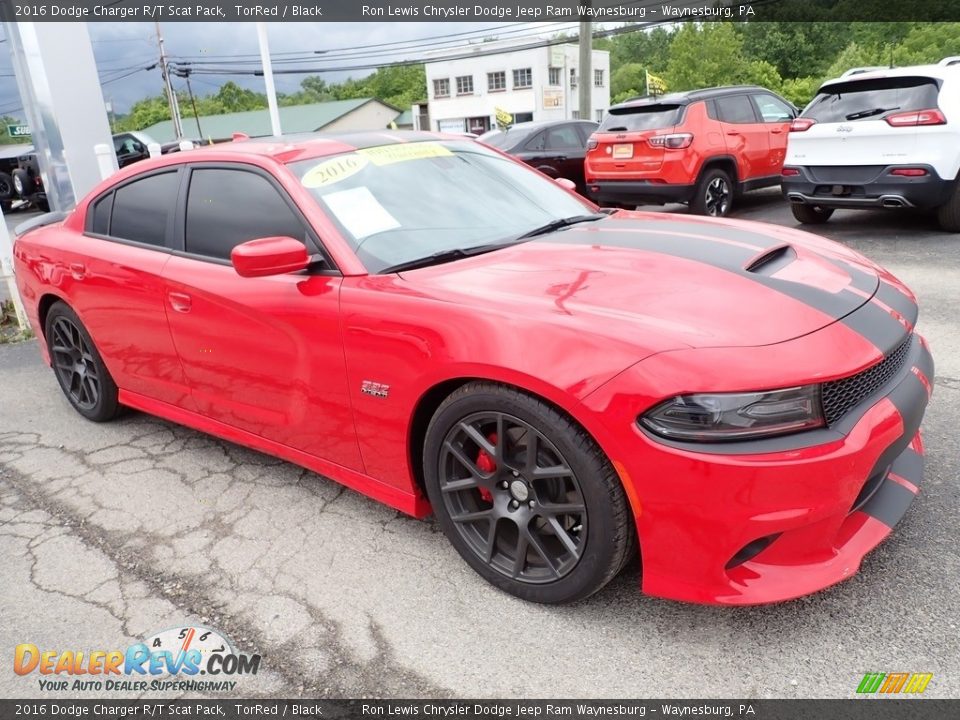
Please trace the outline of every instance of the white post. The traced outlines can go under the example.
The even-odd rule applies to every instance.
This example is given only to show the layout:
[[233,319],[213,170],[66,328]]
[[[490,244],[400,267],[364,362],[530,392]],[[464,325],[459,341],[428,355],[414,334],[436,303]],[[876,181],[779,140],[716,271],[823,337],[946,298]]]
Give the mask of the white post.
[[5,219],[0,211],[0,275],[6,282],[9,295],[13,304],[19,327],[23,331],[28,329],[29,325],[21,298],[17,288],[13,272],[12,245]]
[[267,26],[265,22],[256,22],[257,27],[263,72],[265,81],[270,116],[273,136],[278,136],[282,135],[275,88],[269,49]]
[[180,151],[188,151],[194,149],[194,143],[189,140],[181,140],[179,144]]
[[155,142],[147,144],[147,149],[150,157],[152,158],[159,157],[162,153],[162,149],[160,144]]
[[104,180],[110,177],[116,170],[113,154],[113,148],[105,144],[101,143],[94,146],[94,152],[96,156],[101,177]]

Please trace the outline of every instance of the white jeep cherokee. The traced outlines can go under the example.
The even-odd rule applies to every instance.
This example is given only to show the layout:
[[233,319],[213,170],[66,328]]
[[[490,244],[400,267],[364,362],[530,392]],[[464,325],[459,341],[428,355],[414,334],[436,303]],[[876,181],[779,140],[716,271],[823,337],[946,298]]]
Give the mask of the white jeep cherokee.
[[957,179],[960,168],[960,57],[949,57],[937,64],[889,69],[853,69],[821,86],[816,97],[792,123],[781,181],[783,196],[791,202],[794,216],[802,223],[825,223],[835,208],[912,207],[937,211],[942,229],[960,233],[960,184]]

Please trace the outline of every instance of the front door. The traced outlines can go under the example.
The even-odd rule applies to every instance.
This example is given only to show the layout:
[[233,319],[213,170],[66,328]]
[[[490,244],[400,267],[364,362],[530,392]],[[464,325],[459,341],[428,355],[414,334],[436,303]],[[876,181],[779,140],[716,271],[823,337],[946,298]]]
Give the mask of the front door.
[[769,135],[767,126],[759,120],[749,95],[733,95],[715,98],[715,102],[725,137],[726,146],[729,154],[733,156],[737,162],[739,173],[738,179],[740,183],[771,175],[770,160]]
[[168,323],[199,413],[212,419],[352,469],[363,470],[349,401],[339,316],[340,275],[329,268],[261,278],[240,278],[228,260],[235,245],[258,237],[288,236],[314,244],[311,232],[290,199],[264,174],[250,167],[193,166],[185,207],[184,255],[172,257],[165,269]]

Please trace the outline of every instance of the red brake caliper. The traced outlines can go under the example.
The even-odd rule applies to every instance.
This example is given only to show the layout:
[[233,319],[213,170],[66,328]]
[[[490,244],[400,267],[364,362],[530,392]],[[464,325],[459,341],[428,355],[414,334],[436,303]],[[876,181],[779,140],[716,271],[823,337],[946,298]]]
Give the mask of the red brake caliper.
[[[494,472],[497,468],[496,462],[486,451],[481,448],[478,453],[476,461],[476,465],[481,472],[488,473]],[[493,496],[487,488],[481,487],[478,489],[482,499],[486,502],[493,503]],[[486,437],[490,443],[495,446],[497,443],[497,433],[492,433]]]

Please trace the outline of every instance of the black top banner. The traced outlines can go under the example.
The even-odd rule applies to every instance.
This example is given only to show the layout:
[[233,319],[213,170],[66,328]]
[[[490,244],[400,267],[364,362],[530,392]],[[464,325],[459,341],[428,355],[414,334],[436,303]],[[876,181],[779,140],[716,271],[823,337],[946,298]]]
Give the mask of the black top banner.
[[459,22],[576,21],[658,23],[690,21],[781,21],[800,22],[823,21],[960,21],[960,0],[753,0],[521,0],[177,0],[153,3],[133,0],[0,0],[5,20],[24,22],[67,21],[106,22],[135,22],[152,21],[175,22],[242,22],[257,21],[280,22]]

